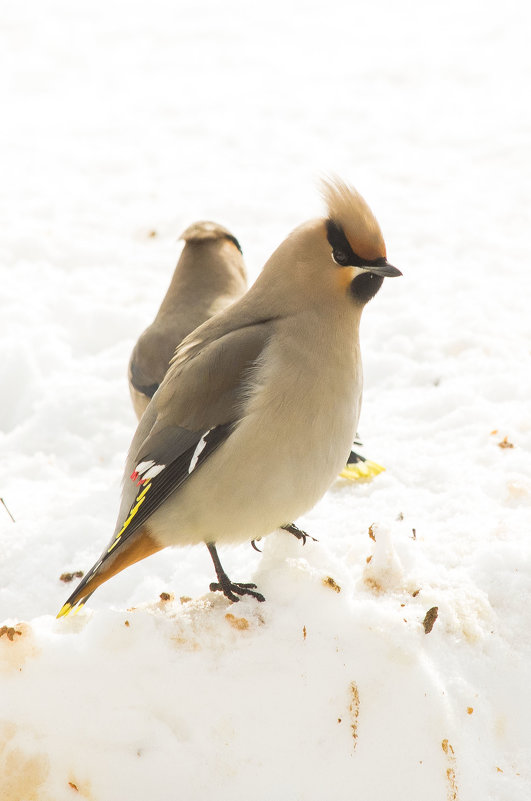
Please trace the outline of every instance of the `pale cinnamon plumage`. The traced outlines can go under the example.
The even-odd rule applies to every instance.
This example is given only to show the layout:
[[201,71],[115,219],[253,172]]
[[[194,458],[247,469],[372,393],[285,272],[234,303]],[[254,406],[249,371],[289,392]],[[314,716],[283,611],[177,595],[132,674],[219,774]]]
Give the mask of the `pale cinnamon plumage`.
[[253,585],[231,583],[222,569],[215,547],[217,543],[250,541],[268,534],[312,508],[345,465],[356,430],[361,401],[362,375],[358,336],[359,322],[364,304],[378,291],[384,277],[401,274],[385,260],[385,247],[378,224],[360,196],[338,180],[325,185],[329,216],[303,224],[289,235],[271,256],[254,285],[241,299],[194,330],[180,345],[165,377],[139,423],[127,458],[121,506],[113,539],[58,614],[67,614],[73,605],[84,602],[100,583],[144,556],[169,545],[206,543],[213,558],[218,580],[210,589],[222,590],[231,601],[245,594],[264,600]]

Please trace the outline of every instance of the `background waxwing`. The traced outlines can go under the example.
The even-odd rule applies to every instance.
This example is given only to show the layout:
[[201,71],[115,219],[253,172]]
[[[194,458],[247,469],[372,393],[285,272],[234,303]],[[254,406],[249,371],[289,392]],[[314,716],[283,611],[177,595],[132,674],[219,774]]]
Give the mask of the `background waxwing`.
[[188,227],[180,237],[185,243],[168,289],[153,323],[142,333],[131,354],[128,371],[129,388],[136,416],[140,419],[153,395],[162,381],[178,344],[192,331],[216,313],[224,309],[241,296],[247,290],[247,276],[239,242],[227,229],[217,223],[204,221],[195,223]]
[[340,477],[348,479],[352,481],[369,481],[375,476],[384,471],[386,468],[366,457],[360,452],[363,445],[357,433],[356,438],[346,464],[340,473]]
[[323,183],[328,217],[307,222],[293,231],[269,259],[254,285],[242,298],[191,333],[180,345],[165,377],[141,419],[127,457],[121,505],[113,538],[58,614],[66,615],[75,604],[83,604],[98,586],[128,566],[168,546],[206,543],[213,560],[218,580],[209,586],[212,591],[221,590],[232,602],[247,594],[264,601],[254,584],[232,583],[223,570],[215,547],[219,543],[238,543],[262,537],[306,513],[321,497],[345,465],[356,430],[361,405],[362,375],[358,333],[362,309],[381,287],[384,277],[402,274],[387,262],[384,241],[377,221],[363,198],[353,189],[338,180]]

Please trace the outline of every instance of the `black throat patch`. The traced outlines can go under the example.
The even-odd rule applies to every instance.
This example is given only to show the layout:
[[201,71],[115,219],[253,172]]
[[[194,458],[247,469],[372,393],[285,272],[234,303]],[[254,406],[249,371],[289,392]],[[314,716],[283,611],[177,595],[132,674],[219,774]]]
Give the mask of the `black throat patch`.
[[383,277],[370,272],[370,266],[376,267],[386,264],[386,259],[382,257],[373,260],[363,259],[354,252],[341,226],[329,218],[326,224],[328,241],[332,248],[333,257],[339,267],[353,266],[367,268],[367,273],[356,276],[350,284],[351,295],[359,302],[365,304],[378,292],[383,282]]
[[384,279],[383,277],[370,272],[366,272],[355,277],[350,284],[350,291],[353,297],[361,304],[365,304],[372,299],[381,287]]

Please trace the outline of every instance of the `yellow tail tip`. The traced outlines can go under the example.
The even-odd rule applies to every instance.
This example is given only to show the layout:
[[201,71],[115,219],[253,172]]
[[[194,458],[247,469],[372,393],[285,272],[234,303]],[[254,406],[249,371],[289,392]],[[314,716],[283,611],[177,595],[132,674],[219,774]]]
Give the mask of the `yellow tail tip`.
[[385,471],[384,467],[370,460],[367,460],[363,462],[361,461],[354,464],[348,465],[340,472],[339,477],[353,481],[370,481],[377,475]]
[[72,605],[69,603],[65,603],[57,615],[56,618],[57,619],[68,615],[72,608]]

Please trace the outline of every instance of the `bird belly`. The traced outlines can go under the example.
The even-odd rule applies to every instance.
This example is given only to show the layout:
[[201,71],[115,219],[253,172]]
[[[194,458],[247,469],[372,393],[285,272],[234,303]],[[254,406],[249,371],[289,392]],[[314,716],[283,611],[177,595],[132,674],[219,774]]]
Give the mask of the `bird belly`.
[[238,543],[264,536],[308,511],[321,498],[345,464],[356,430],[360,407],[361,378],[355,371],[346,375],[335,369],[314,383],[311,370],[292,371],[290,381],[282,381],[283,391],[277,391],[274,381],[266,380],[248,403],[245,414],[231,435],[152,516],[149,522],[150,531],[163,545],[194,544],[199,542]]

